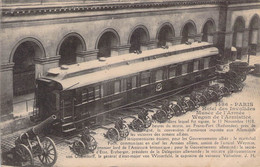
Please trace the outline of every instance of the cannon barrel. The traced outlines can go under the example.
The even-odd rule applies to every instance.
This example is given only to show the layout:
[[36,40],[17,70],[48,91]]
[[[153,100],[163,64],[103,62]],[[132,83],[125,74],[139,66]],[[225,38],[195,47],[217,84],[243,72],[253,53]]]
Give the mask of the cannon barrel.
[[56,115],[51,115],[51,116],[39,124],[35,126],[31,129],[32,131],[35,135],[40,135],[38,134],[42,133],[43,130],[54,121],[58,118],[57,117]]

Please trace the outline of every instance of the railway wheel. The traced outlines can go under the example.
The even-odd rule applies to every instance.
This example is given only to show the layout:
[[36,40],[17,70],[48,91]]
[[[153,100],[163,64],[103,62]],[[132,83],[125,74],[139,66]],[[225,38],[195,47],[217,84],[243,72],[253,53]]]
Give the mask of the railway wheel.
[[159,122],[159,123],[163,123],[167,121],[168,120],[167,115],[167,113],[163,110],[157,110],[155,114],[154,113],[153,118]]
[[129,135],[129,130],[128,125],[124,123],[123,126],[123,128],[119,130],[120,137],[125,138]]
[[97,148],[97,143],[94,137],[90,135],[89,137],[90,141],[87,141],[86,145],[86,149],[92,152]]
[[51,138],[47,137],[46,136],[42,143],[42,154],[38,156],[40,160],[44,166],[52,166],[56,163],[57,159],[57,150],[55,144]]
[[134,131],[140,132],[144,130],[145,128],[145,123],[140,119],[139,118],[135,118],[131,123],[130,125]]
[[149,128],[152,124],[152,119],[148,116],[147,115],[145,120],[142,121],[144,122],[144,126],[145,128]]
[[120,135],[119,131],[115,128],[109,128],[106,135],[109,140],[115,141],[119,141],[120,139]]
[[72,150],[75,154],[79,156],[83,156],[85,153],[85,147],[86,149],[84,142],[80,141],[82,140],[76,139],[75,140],[72,145]]
[[34,165],[34,161],[32,153],[28,147],[23,144],[19,144],[16,148],[16,154],[18,155],[19,159],[20,163],[21,161],[21,166],[32,166]]

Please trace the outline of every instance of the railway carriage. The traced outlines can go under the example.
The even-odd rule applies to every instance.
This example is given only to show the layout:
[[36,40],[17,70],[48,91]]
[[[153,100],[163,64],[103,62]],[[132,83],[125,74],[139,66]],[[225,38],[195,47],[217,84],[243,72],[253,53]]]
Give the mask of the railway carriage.
[[33,119],[43,120],[53,114],[57,115],[61,121],[56,125],[62,133],[66,133],[74,131],[83,124],[88,125],[97,124],[105,113],[120,109],[128,106],[140,104],[146,101],[170,94],[202,84],[206,84],[210,81],[216,79],[216,75],[215,71],[219,54],[218,49],[212,46],[212,44],[204,42],[197,42],[190,44],[184,44],[172,46],[166,49],[160,48],[144,51],[140,54],[133,53],[86,62],[67,66],[63,66],[49,70],[47,76],[37,79],[36,104]]

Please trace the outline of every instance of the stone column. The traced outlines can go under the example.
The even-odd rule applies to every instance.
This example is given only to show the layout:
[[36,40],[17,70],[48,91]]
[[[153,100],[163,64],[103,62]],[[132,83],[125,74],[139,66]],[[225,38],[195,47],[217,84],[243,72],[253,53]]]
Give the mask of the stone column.
[[94,49],[96,50],[83,51],[75,53],[77,54],[77,63],[79,63],[88,61],[95,60],[97,59],[97,55],[99,51],[98,49]]
[[13,69],[14,63],[9,63],[5,64],[2,64],[1,67],[1,105],[1,121],[3,121],[14,118],[13,117]]
[[194,35],[194,41],[202,41],[202,35],[204,34],[200,33],[202,34],[198,34]]
[[242,55],[241,59],[243,59],[247,56],[248,52],[249,37],[249,30],[247,29],[245,29],[243,33],[243,39],[242,48],[242,52],[241,57]]
[[37,58],[33,61],[35,61],[35,74],[36,76],[34,77],[38,78],[42,76],[46,75],[47,71],[52,68],[55,68],[59,66],[59,60],[61,56],[59,55],[55,56],[57,57],[51,57],[41,58]]
[[181,44],[181,42],[182,36],[177,36],[179,37],[173,37],[171,43],[172,41],[172,45],[176,45]]
[[112,48],[111,51],[111,56],[117,56],[125,54],[128,54],[129,52],[130,46],[132,45],[120,45],[122,46],[117,46]]

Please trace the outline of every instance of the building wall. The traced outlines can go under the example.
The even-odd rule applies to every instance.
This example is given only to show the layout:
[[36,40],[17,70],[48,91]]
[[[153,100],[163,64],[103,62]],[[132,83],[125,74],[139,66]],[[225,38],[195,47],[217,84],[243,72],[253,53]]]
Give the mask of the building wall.
[[[1,85],[1,109],[2,114],[7,116],[12,114],[12,108],[13,90],[12,86],[13,80],[12,76],[13,74],[13,55],[16,49],[22,42],[29,41],[36,43],[39,47],[40,54],[35,57],[36,71],[36,77],[43,75],[47,72],[49,68],[57,67],[59,64],[59,48],[64,39],[69,36],[75,36],[80,39],[83,45],[82,53],[79,54],[77,60],[79,62],[95,59],[97,55],[97,46],[98,40],[104,32],[110,31],[116,34],[119,38],[118,51],[118,55],[123,54],[128,52],[129,48],[130,37],[132,33],[136,28],[141,27],[146,28],[149,35],[148,49],[156,47],[158,34],[160,27],[166,23],[172,25],[175,36],[171,43],[176,44],[180,43],[182,29],[187,22],[191,22],[195,25],[197,33],[196,39],[201,40],[203,27],[206,21],[210,20],[214,23],[216,31],[214,35],[214,43],[222,50],[223,54],[227,54],[232,45],[232,27],[237,17],[241,16],[245,19],[246,27],[247,28],[252,17],[256,14],[260,15],[259,8],[260,2],[254,3],[246,3],[227,6],[216,2],[200,5],[190,5],[176,6],[172,5],[161,7],[157,7],[153,6],[148,8],[132,7],[134,8],[125,8],[114,10],[102,10],[75,12],[69,12],[75,10],[80,10],[76,7],[55,9],[48,6],[44,7],[39,11],[43,14],[22,14],[29,11],[32,13],[39,9],[25,9],[19,13],[15,13],[16,9],[5,7],[3,12],[9,13],[2,16],[2,27],[1,40],[2,44],[1,55],[1,76],[3,78]],[[64,12],[57,13],[59,10]]]

